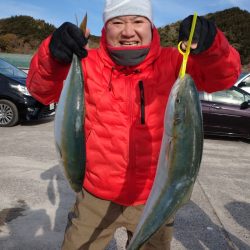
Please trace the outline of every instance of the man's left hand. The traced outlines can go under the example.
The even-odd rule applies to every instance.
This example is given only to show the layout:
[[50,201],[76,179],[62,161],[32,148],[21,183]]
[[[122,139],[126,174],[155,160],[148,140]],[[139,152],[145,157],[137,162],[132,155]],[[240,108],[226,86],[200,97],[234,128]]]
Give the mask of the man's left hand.
[[[204,18],[205,17],[198,16],[191,46],[191,54],[198,54],[208,49],[212,44],[215,38],[216,34],[216,28],[215,24],[211,21]],[[190,15],[182,21],[180,25],[179,35],[178,42],[182,41],[181,46],[181,50],[185,51],[187,47],[187,42],[189,38],[192,23],[193,15]]]

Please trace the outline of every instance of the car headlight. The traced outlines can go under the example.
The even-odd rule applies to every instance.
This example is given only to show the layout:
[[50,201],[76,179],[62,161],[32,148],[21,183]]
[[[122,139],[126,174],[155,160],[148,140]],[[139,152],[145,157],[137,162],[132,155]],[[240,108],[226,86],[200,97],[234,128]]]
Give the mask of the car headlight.
[[11,85],[11,87],[16,89],[25,95],[30,96],[31,96],[31,95],[28,90],[26,86],[20,85]]

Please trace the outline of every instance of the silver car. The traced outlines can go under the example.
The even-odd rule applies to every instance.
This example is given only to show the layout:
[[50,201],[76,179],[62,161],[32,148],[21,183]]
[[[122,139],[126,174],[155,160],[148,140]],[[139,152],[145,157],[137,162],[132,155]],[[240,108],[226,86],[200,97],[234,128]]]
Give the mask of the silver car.
[[250,93],[250,73],[242,73],[237,81],[234,85],[235,86],[240,88],[244,90],[249,93]]

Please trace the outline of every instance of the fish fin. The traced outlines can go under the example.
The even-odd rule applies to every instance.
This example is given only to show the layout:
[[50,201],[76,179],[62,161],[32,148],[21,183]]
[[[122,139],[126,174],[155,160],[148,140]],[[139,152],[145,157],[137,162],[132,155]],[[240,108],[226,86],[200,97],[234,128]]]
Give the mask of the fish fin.
[[85,34],[87,26],[87,11],[80,25],[80,28],[83,32]]

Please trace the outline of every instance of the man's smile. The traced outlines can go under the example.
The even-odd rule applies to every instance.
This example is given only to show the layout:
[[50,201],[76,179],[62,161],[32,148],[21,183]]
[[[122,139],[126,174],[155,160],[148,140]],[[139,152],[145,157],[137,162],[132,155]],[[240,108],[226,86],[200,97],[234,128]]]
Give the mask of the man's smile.
[[121,46],[138,46],[139,44],[139,42],[137,41],[121,41],[119,42]]

